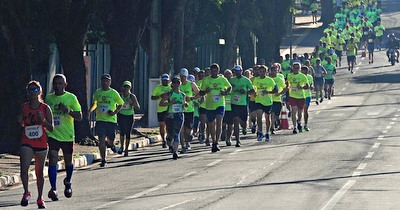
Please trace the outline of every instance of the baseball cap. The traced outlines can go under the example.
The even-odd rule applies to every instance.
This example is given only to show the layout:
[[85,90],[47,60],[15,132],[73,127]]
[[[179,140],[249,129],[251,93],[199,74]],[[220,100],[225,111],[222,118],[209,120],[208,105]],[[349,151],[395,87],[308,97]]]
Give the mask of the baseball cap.
[[196,79],[195,78],[194,75],[190,74],[190,76],[189,74],[187,79],[192,82]]
[[200,68],[196,67],[194,68],[194,72],[198,73],[199,71],[200,73]]
[[130,81],[124,81],[123,84],[123,86],[127,86],[131,87],[132,85]]
[[232,69],[238,71],[242,71],[242,67],[239,65],[237,65]]
[[181,81],[179,77],[175,77],[172,79],[172,83],[180,82]]
[[182,68],[180,72],[180,76],[186,76],[187,78],[188,74],[188,70],[186,68]]
[[103,74],[101,77],[101,79],[107,79],[111,80],[111,76],[108,74]]
[[168,74],[163,74],[161,78],[163,80],[169,80],[170,78]]

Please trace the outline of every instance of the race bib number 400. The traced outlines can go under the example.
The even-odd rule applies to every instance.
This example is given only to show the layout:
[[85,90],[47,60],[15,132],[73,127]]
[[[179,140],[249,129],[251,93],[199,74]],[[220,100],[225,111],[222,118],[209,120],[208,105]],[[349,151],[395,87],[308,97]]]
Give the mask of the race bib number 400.
[[29,139],[36,139],[42,137],[43,133],[43,130],[42,125],[34,125],[32,126],[26,126],[25,129],[25,134],[28,138]]

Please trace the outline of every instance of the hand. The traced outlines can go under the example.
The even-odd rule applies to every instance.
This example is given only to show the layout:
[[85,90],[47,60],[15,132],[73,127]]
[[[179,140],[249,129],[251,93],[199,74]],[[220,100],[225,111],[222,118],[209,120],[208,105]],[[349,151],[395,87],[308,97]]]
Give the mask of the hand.
[[171,104],[175,104],[176,100],[177,99],[174,99],[170,101]]
[[210,88],[206,88],[205,92],[208,93],[211,91]]
[[18,123],[22,126],[20,127],[24,127],[24,125],[23,118],[20,114],[17,119]]
[[38,111],[38,117],[40,122],[44,122],[45,118],[44,119],[44,115],[42,111]]
[[263,90],[262,93],[263,96],[268,94],[269,92],[267,90]]
[[58,108],[62,111],[64,112],[62,113],[68,113],[69,109],[62,103],[61,102],[58,104]]
[[113,111],[109,110],[108,113],[109,116],[114,116],[116,114],[115,111]]

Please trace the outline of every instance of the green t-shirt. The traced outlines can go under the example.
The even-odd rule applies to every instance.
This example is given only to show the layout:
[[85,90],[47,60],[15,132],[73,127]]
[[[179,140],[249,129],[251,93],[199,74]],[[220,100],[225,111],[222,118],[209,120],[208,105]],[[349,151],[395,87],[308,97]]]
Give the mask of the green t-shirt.
[[75,138],[74,125],[74,118],[67,113],[63,113],[58,107],[59,104],[62,103],[69,109],[72,111],[81,111],[81,107],[75,95],[69,92],[65,92],[64,94],[58,96],[53,93],[47,95],[45,101],[49,106],[53,112],[53,116],[54,130],[51,132],[48,131],[46,132],[48,136],[57,140],[61,142],[73,142]]
[[305,98],[305,94],[304,89],[298,87],[300,86],[302,87],[306,85],[308,81],[307,76],[301,73],[295,74],[292,73],[288,75],[288,80],[287,78],[289,85],[289,97],[291,97],[297,99],[301,99]]
[[[276,77],[272,78],[274,81],[278,89],[278,93],[282,91],[286,86],[284,78],[279,76],[280,75],[279,73]],[[277,96],[274,94],[272,94],[272,101],[275,102],[281,102],[282,100],[282,95]]]
[[225,91],[232,86],[230,85],[229,81],[226,78],[222,76],[218,76],[217,78],[212,78],[211,76],[207,76],[202,83],[201,88],[202,91],[205,91],[208,87],[210,90],[210,92],[206,94],[206,109],[209,110],[216,110],[218,107],[225,106],[225,96],[221,95],[221,91]]
[[318,9],[318,4],[314,2],[314,4],[313,2],[310,6],[310,8],[312,12],[316,12]]
[[134,115],[134,108],[133,103],[131,103],[130,104],[129,99],[134,95],[130,94],[128,96],[124,96],[124,93],[120,93],[120,95],[124,102],[121,109],[119,113],[123,115],[128,115],[126,116],[133,115]]
[[[231,103],[235,105],[247,105],[247,98],[248,96],[247,91],[252,90],[253,88],[253,86],[250,80],[246,77],[242,76],[241,78],[234,77],[229,80],[231,81],[229,81],[232,87],[232,89],[231,93],[232,99]],[[242,94],[241,92],[240,94],[240,90],[245,90],[246,93]]]
[[328,64],[324,65],[324,67],[327,72],[326,76],[325,74],[325,79],[334,79],[335,66],[332,64]]
[[290,60],[285,60],[281,63],[282,71],[289,70],[291,69]]
[[[193,97],[194,95],[192,87],[192,82],[188,81],[187,80],[186,84],[182,84],[180,87],[180,92],[181,90],[184,94],[185,92],[186,97]],[[188,107],[184,110],[185,113],[189,113],[194,112],[194,108],[193,101],[189,101],[188,103]]]
[[[206,102],[205,104],[206,98],[203,99],[205,100],[199,100],[200,103],[201,101],[199,108],[204,108],[205,110],[206,106]],[[201,80],[196,81],[197,86],[200,88],[202,86],[202,82],[205,80],[203,79]]]
[[167,100],[170,101],[175,100],[175,103],[169,106],[167,106],[169,115],[170,114],[178,113],[182,113],[185,111],[184,106],[185,94],[181,91],[178,93],[171,91],[171,95],[169,99]]
[[[313,76],[309,74],[305,75],[307,76],[309,86],[311,87],[313,84]],[[305,90],[305,94],[306,98],[310,97],[311,99],[312,95],[312,92],[310,88]]]
[[385,29],[386,28],[382,25],[378,25],[380,26],[375,26],[374,31],[376,32],[376,36],[379,37],[383,36]]
[[271,78],[267,76],[264,78],[256,77],[253,82],[254,87],[256,91],[256,95],[255,102],[258,103],[259,103],[265,106],[271,106],[273,103],[272,98],[272,94],[270,93],[265,94],[261,91],[267,90],[265,91],[272,91],[275,87],[276,86],[275,81]]
[[349,43],[346,45],[347,51],[347,56],[355,56],[356,54],[356,44],[354,43]]
[[94,103],[98,104],[97,105],[96,112],[96,121],[110,122],[117,123],[117,115],[110,116],[107,111],[115,111],[118,104],[119,105],[123,105],[124,101],[123,100],[119,94],[115,89],[110,88],[109,90],[105,91],[101,89],[97,89],[94,94],[93,97]]
[[[152,96],[160,96],[163,94],[168,92],[172,90],[171,86],[169,85],[165,86],[161,84],[158,84],[153,91]],[[161,102],[161,97],[158,99],[157,100],[157,112],[160,113],[166,111],[167,111],[168,107],[164,106],[159,106],[160,100]]]
[[344,39],[340,37],[341,38],[337,39],[336,38],[335,49],[339,51],[343,51],[343,46],[345,45],[345,41]]

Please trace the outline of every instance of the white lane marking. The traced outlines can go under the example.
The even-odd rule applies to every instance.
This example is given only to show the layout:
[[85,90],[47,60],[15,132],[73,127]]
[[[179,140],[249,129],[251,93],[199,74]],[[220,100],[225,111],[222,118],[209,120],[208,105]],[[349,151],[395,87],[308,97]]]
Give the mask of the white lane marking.
[[168,209],[181,205],[195,200],[197,198],[193,198],[193,199],[183,201],[183,202],[178,203],[162,208],[158,210],[164,210]]
[[376,139],[381,140],[384,138],[384,135],[379,135],[381,136],[377,136],[379,137]]
[[321,210],[328,210],[332,209],[343,196],[347,191],[349,189],[356,183],[356,180],[350,180],[337,192],[336,192],[334,196],[328,201],[326,205],[321,208]]
[[368,155],[364,158],[372,158],[372,157],[374,154],[374,152],[368,152]]
[[385,128],[389,130],[390,128],[391,130],[392,125],[391,127],[390,125]]
[[373,147],[371,148],[378,148],[379,147],[381,143],[375,143]]
[[388,131],[387,130],[383,130],[382,133],[388,133]]
[[228,154],[232,155],[236,154],[241,151],[242,151],[242,149],[238,149],[234,151]]
[[378,115],[380,113],[378,112],[370,112],[366,114],[369,116]]
[[[396,114],[395,117],[399,117],[400,116]],[[399,109],[398,111],[400,111]]]
[[396,118],[392,118],[392,121],[396,121],[398,119]]
[[395,122],[391,122],[388,124],[393,125],[395,124]]
[[345,84],[346,86],[349,85],[349,82],[346,82]]
[[363,170],[367,165],[367,163],[361,163],[357,168],[357,170]]
[[345,114],[343,113],[335,113],[337,114],[332,114],[332,116],[343,116]]
[[274,161],[273,163],[270,163],[270,166],[274,165]]
[[316,111],[315,114],[319,114],[320,112],[321,111]]
[[195,174],[198,172],[196,171],[192,171],[182,176],[181,178],[185,178]]
[[357,171],[353,173],[352,176],[353,177],[359,177],[361,175],[361,171]]
[[167,184],[159,184],[161,185],[156,185],[158,186],[146,190],[135,194],[124,198],[120,200],[115,201],[104,204],[97,207],[94,209],[101,209],[109,206],[112,205],[122,202],[126,200],[135,199],[133,198],[138,198],[146,194],[156,191],[165,187],[169,185]]
[[216,160],[206,165],[209,167],[213,166],[217,164],[223,160],[221,159],[217,159],[219,160]]
[[346,87],[345,87],[340,90],[344,91],[346,90]]

